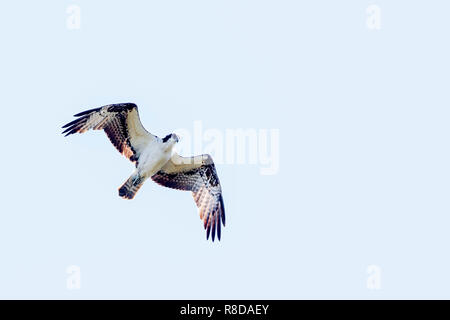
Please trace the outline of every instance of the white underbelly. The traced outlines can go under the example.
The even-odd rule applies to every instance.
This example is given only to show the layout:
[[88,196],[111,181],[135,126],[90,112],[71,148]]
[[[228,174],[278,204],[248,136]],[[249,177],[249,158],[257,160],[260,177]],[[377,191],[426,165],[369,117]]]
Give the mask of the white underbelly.
[[170,152],[164,152],[161,150],[151,150],[154,152],[150,152],[143,157],[141,156],[139,160],[139,164],[137,169],[142,176],[150,177],[157,173],[167,162],[170,158]]

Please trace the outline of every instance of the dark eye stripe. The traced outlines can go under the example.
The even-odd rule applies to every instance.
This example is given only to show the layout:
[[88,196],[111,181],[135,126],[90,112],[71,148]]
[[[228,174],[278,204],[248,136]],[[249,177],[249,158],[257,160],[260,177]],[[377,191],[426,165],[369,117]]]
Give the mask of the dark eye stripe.
[[162,139],[162,142],[165,143],[166,142],[171,138],[172,134],[170,134],[168,135]]

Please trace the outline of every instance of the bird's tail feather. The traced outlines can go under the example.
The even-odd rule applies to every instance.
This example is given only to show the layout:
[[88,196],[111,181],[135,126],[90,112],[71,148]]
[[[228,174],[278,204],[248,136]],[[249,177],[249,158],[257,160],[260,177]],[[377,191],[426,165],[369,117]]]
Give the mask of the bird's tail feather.
[[133,199],[143,184],[145,180],[138,174],[133,174],[119,189],[119,196],[125,199],[129,199],[129,200]]

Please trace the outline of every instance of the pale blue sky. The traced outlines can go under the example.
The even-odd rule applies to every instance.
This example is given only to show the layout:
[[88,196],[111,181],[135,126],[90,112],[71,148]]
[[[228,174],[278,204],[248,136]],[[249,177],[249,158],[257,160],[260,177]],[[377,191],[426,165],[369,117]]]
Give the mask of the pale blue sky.
[[[55,1],[7,1],[0,12],[2,125],[0,129],[3,137],[0,230],[0,298],[102,298],[201,299],[396,298],[450,298],[449,219],[449,56],[450,5],[445,1],[260,1],[240,0],[214,1],[136,1],[61,0]],[[221,130],[239,128],[280,129],[280,172],[273,176],[263,176],[256,165],[218,165],[228,217],[221,242],[207,242],[191,195],[146,183],[134,201],[124,201],[116,193],[133,168],[99,131],[63,139],[60,128],[74,113],[106,104],[132,101],[140,106],[141,119],[147,129],[161,137],[177,128],[191,128],[197,119],[206,127]],[[381,31],[371,31],[366,27],[366,7],[376,3],[381,9]],[[81,7],[81,30],[66,29],[66,8],[74,3]],[[81,267],[81,289],[66,289],[66,268],[72,264]],[[381,267],[381,290],[369,290],[366,286],[368,265]]]

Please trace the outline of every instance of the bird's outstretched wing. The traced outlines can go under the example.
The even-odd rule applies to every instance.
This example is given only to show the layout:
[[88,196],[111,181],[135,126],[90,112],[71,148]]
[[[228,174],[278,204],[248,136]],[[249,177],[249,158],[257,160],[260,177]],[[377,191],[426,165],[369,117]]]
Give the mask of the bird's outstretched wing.
[[122,104],[113,104],[94,109],[88,110],[75,115],[77,119],[63,126],[64,130],[63,134],[66,136],[76,133],[83,133],[91,129],[96,130],[104,130],[112,143],[120,153],[127,157],[130,161],[135,162],[137,167],[140,154],[146,146],[157,138],[145,130],[139,118],[138,109],[136,105],[132,103],[124,103]]
[[151,179],[161,185],[167,187],[180,190],[192,191],[194,199],[199,209],[200,217],[203,221],[204,227],[207,232],[207,240],[212,233],[212,241],[214,241],[216,233],[219,241],[221,237],[221,222],[225,227],[225,211],[221,187],[214,163],[212,159],[209,155],[205,155],[189,158],[182,157],[175,153],[165,166],[157,173]]

